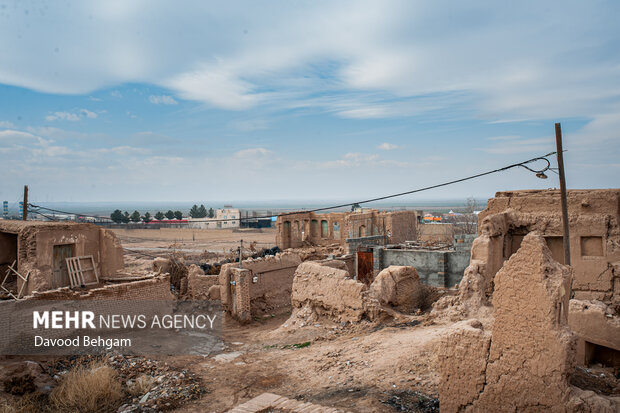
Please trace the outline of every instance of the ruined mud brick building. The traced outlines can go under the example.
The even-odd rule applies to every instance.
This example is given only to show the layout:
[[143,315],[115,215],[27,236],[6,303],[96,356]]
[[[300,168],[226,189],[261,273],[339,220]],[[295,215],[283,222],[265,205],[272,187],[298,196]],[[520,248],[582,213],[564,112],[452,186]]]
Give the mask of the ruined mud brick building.
[[[571,329],[577,336],[577,360],[581,365],[596,361],[620,366],[620,189],[600,190],[568,190],[568,200],[572,277],[572,294],[568,316],[568,322]],[[479,215],[479,237],[475,240],[472,248],[470,265],[467,269],[460,289],[463,300],[474,299],[485,305],[493,294],[495,276],[505,263],[520,247],[525,235],[535,230],[542,235],[554,259],[559,263],[564,264],[560,194],[558,190],[529,190],[527,191],[500,192],[488,202],[488,207]]]
[[87,223],[72,223],[0,220],[0,276],[4,278],[9,266],[16,262],[14,268],[24,277],[28,276],[26,283],[12,272],[7,282],[23,292],[22,296],[31,294],[36,291],[44,291],[70,286],[66,258],[91,255],[100,277],[113,277],[124,268],[123,251],[119,241],[112,232]]
[[327,245],[338,243],[345,247],[348,240],[367,238],[376,245],[379,239],[384,243],[399,243],[416,239],[417,213],[414,211],[402,211],[388,212],[373,210],[360,212],[317,214],[313,212],[302,212],[278,216],[276,223],[277,230],[276,243],[280,249],[295,248],[299,247],[306,243],[314,245]]
[[[291,292],[295,271],[301,262],[299,255],[290,253],[283,253],[276,256],[270,256],[257,259],[249,259],[241,262],[241,266],[237,263],[224,264],[217,279],[219,290],[219,294],[224,310],[241,322],[249,322],[254,317],[259,317],[266,314],[278,314],[289,311],[291,307]],[[194,276],[193,278],[206,279],[210,276]],[[190,282],[197,286],[196,279]]]

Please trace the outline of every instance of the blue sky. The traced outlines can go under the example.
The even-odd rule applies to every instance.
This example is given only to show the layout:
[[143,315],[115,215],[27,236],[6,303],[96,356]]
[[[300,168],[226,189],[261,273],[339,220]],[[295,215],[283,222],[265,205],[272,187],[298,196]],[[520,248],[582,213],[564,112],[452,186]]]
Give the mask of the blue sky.
[[[323,1],[223,2],[105,1],[53,2],[0,0],[0,130],[1,198],[13,201],[27,183],[35,201],[191,201],[354,200],[417,188],[499,167],[554,151],[554,122],[561,122],[564,131],[568,188],[618,187],[620,171],[620,3],[612,1],[571,2]],[[557,187],[557,175],[543,182],[524,170],[516,170],[413,197],[408,199],[461,199],[469,196],[490,197],[498,190]]]

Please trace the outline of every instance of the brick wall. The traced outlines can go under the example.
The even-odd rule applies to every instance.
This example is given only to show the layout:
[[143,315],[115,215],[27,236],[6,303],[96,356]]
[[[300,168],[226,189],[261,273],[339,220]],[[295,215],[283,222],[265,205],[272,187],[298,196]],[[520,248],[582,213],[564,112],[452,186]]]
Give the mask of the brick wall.
[[98,300],[102,299],[115,300],[172,300],[176,297],[170,292],[170,286],[169,275],[162,275],[150,279],[132,282],[118,284],[108,285],[104,287],[87,290],[86,292],[74,291],[68,288],[64,288],[34,293],[30,296],[25,297],[26,300]]

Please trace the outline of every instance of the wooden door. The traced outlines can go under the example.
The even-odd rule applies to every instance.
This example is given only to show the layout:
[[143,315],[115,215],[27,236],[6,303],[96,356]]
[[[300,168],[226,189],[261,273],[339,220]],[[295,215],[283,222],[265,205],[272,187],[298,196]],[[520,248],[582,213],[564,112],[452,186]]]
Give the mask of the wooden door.
[[66,245],[55,245],[53,248],[53,273],[52,288],[57,288],[70,286],[69,276],[67,271],[66,258],[69,258],[73,256],[73,244],[68,244]]

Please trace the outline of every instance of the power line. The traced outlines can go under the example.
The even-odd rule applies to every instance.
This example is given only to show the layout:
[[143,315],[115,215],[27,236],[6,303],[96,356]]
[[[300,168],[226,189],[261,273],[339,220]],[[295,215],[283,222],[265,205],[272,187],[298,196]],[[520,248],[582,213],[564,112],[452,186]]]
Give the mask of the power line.
[[[412,190],[354,202],[306,210],[282,213],[275,215],[269,215],[230,219],[211,219],[205,222],[210,222],[247,221],[262,218],[272,218],[275,216],[286,216],[301,213],[309,213],[341,208],[358,204],[365,204],[374,202],[403,196],[451,185],[500,172],[506,171],[513,168],[522,167],[538,175],[550,170],[550,161],[546,158],[557,153],[555,151],[528,160],[513,164],[500,168],[484,172],[458,179],[438,184]],[[74,215],[110,220],[110,218],[57,210],[28,203],[32,207],[60,213]],[[547,164],[543,169],[539,170],[534,169],[526,165],[538,161],[545,161]]]

